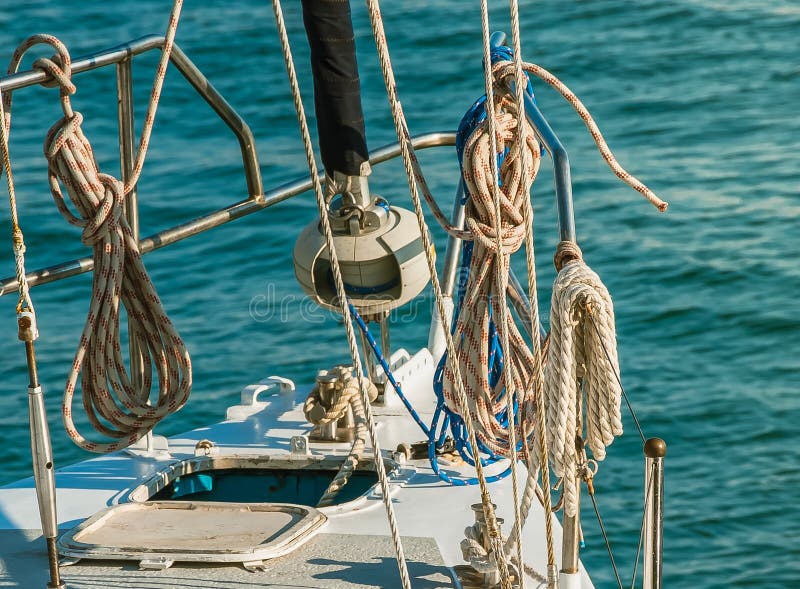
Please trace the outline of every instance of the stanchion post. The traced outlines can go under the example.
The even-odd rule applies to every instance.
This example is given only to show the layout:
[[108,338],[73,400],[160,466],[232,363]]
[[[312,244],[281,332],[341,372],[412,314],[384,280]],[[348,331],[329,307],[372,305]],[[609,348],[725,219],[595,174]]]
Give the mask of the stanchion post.
[[666,443],[661,438],[650,438],[644,443],[645,465],[645,499],[644,578],[643,585],[644,589],[662,589],[663,520],[664,462],[667,449]]

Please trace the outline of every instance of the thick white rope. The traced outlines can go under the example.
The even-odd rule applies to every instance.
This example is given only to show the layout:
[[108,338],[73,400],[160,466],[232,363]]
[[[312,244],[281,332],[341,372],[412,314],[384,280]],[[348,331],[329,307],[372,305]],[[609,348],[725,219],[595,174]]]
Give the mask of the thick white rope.
[[[145,435],[164,417],[180,409],[187,401],[191,388],[191,362],[183,342],[164,311],[155,289],[144,267],[137,243],[122,213],[125,189],[121,182],[98,170],[91,145],[81,130],[82,115],[72,109],[70,97],[76,90],[71,80],[71,58],[66,48],[57,38],[47,35],[34,35],[22,43],[14,53],[8,72],[16,72],[25,53],[34,45],[45,44],[56,50],[55,57],[37,59],[33,65],[49,74],[59,87],[63,116],[49,131],[45,143],[51,192],[59,211],[69,223],[82,228],[82,242],[93,248],[94,266],[92,295],[89,313],[65,388],[62,412],[66,432],[78,446],[93,452],[111,452],[127,447]],[[135,171],[128,189],[135,184],[142,167],[178,22],[182,0],[176,0],[170,17],[165,46],[156,76],[140,143]],[[137,387],[128,374],[120,351],[120,302],[128,312],[128,328],[132,339],[143,352],[144,379]],[[102,435],[116,440],[111,442],[95,442],[87,439],[76,429],[72,415],[72,405],[79,375],[84,406],[91,426]],[[150,391],[155,368],[160,393],[156,405],[150,405]],[[10,129],[11,94],[4,95],[4,128]],[[64,198],[62,185],[66,190],[77,214],[71,211]]]
[[[580,424],[584,422],[586,442],[595,460],[604,460],[607,448],[623,431],[621,419],[621,389],[617,377],[619,373],[613,305],[610,295],[597,274],[579,258],[566,263],[559,273],[553,287],[550,324],[550,337],[544,387],[547,425],[547,441],[555,475],[565,478],[564,511],[567,516],[576,516],[578,506],[577,491],[578,464],[581,459],[576,448],[576,436],[583,435]],[[585,416],[581,416],[581,381],[585,397]]]
[[404,589],[410,589],[411,585],[403,548],[390,493],[389,483],[383,460],[367,389],[363,384],[364,375],[346,293],[335,247],[322,185],[320,181],[310,134],[297,78],[280,0],[272,0],[273,7],[286,68],[310,174],[314,188],[320,221],[328,252],[338,301],[342,315],[352,362],[355,369],[373,451],[383,501],[396,554],[401,583]]

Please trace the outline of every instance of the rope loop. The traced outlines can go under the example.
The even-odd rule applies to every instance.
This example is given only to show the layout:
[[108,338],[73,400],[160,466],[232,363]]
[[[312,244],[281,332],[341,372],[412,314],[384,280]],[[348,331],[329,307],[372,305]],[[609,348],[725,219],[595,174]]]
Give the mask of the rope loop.
[[[33,68],[44,71],[51,77],[41,83],[43,87],[60,87],[61,103],[65,112],[71,114],[71,107],[69,103],[69,96],[77,91],[71,80],[72,71],[70,54],[66,47],[57,37],[47,34],[36,34],[27,38],[18,46],[13,54],[7,70],[7,74],[13,74],[17,72],[24,56],[30,49],[38,45],[45,45],[55,50],[55,54],[49,58],[43,57],[36,59],[32,65]],[[10,132],[12,97],[13,93],[9,91],[3,94],[4,121],[6,133]]]
[[40,84],[47,88],[52,88],[59,87],[62,98],[76,93],[76,87],[71,79],[71,66],[68,60],[60,54],[56,54],[49,58],[42,57],[35,60],[32,65],[32,69],[37,69],[45,72],[51,79],[47,79]]
[[557,246],[554,256],[554,265],[558,273],[567,263],[574,260],[583,261],[583,256],[582,251],[576,242],[569,241],[560,241]]
[[[529,203],[530,188],[539,170],[541,151],[529,123],[522,118],[527,129],[524,146],[520,144],[516,104],[499,91],[495,96],[492,121],[488,115],[466,140],[463,161],[463,176],[469,197],[465,211],[465,223],[474,240],[464,298],[458,316],[455,333],[460,334],[453,342],[455,357],[463,369],[469,416],[475,424],[478,441],[495,454],[511,458],[514,453],[512,439],[523,440],[534,431],[535,364],[533,354],[505,304],[511,257],[525,242],[528,229],[525,210]],[[448,408],[466,419],[459,402],[458,380],[448,361],[444,368],[443,392]],[[500,342],[508,341],[508,348],[502,350],[504,369],[496,381],[491,374],[488,359],[493,352],[489,349],[489,331],[496,328]],[[518,406],[513,424],[502,423],[497,417],[507,406],[508,398]],[[493,162],[501,152],[504,157],[499,169],[500,184],[498,188]],[[491,128],[500,142],[493,151]]]

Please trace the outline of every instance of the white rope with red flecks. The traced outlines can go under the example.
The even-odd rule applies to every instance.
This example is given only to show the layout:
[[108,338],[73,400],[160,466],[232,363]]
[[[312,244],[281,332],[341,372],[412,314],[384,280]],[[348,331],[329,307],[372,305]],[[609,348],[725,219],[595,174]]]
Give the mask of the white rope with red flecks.
[[[522,62],[523,70],[540,78],[560,94],[575,110],[589,131],[603,159],[616,176],[626,184],[641,194],[662,213],[667,209],[668,203],[661,199],[643,183],[619,164],[590,112],[569,87],[553,74],[544,68],[534,63]],[[435,219],[448,234],[463,240],[472,240],[474,236],[468,229],[461,229],[451,224],[439,206],[428,185],[413,147],[409,147],[409,156],[413,178],[423,196],[428,204]],[[500,62],[494,66],[494,75],[498,83],[503,79],[514,74],[514,64],[510,62]],[[410,146],[410,134],[406,125],[402,129]],[[401,106],[398,100],[397,109],[405,122]]]
[[[82,228],[82,242],[93,249],[94,267],[92,294],[89,312],[66,384],[62,408],[64,424],[70,438],[81,448],[95,452],[111,452],[127,447],[145,435],[163,418],[181,408],[187,400],[191,389],[191,361],[182,340],[164,311],[154,286],[144,267],[138,245],[122,212],[125,196],[135,185],[142,170],[183,1],[175,0],[170,17],[161,58],[155,77],[132,176],[126,185],[115,178],[99,171],[91,145],[81,129],[82,115],[72,109],[70,96],[77,90],[71,80],[71,58],[66,48],[55,36],[35,35],[24,41],[14,53],[8,71],[15,74],[24,55],[34,45],[45,44],[56,50],[56,56],[36,59],[32,67],[45,71],[60,89],[60,99],[64,116],[51,127],[45,141],[50,188],[59,212],[71,224]],[[143,352],[143,379],[139,386],[135,386],[126,369],[120,346],[120,302],[127,309],[129,334]],[[115,441],[99,442],[88,440],[76,429],[71,409],[80,375],[83,405],[90,423],[96,432]],[[11,94],[3,96],[6,134],[10,128],[11,114]],[[159,389],[157,403],[150,405],[152,375],[155,369]],[[72,212],[64,199],[63,185],[78,215]]]

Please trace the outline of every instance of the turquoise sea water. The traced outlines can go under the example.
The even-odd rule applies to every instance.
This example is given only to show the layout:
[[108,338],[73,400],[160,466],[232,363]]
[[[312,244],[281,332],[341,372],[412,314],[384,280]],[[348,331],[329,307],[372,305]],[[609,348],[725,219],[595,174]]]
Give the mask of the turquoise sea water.
[[[800,6],[789,1],[693,0],[616,2],[523,2],[524,54],[559,75],[590,107],[620,161],[672,204],[662,216],[607,171],[579,119],[557,95],[537,84],[540,105],[571,152],[578,234],[588,262],[604,278],[616,302],[623,379],[647,434],[663,436],[668,442],[665,538],[665,587],[800,587],[800,513],[797,508],[800,458],[797,441],[800,333],[799,197]],[[291,269],[291,246],[301,227],[314,216],[314,202],[309,194],[147,256],[146,262],[166,307],[190,348],[196,383],[188,406],[157,428],[167,435],[221,419],[244,385],[273,373],[308,382],[316,369],[346,359],[343,330],[334,318],[306,312]],[[214,0],[186,5],[177,42],[254,128],[267,187],[303,175],[304,162],[268,3]],[[245,197],[237,144],[222,125],[173,70],[168,79],[140,189],[143,236]],[[459,0],[385,2],[386,26],[403,104],[413,133],[452,128],[482,88],[479,6]],[[7,62],[15,45],[32,32],[52,32],[64,40],[76,56],[164,28],[170,1],[1,2],[0,64]],[[77,231],[59,217],[48,192],[40,141],[59,113],[55,91],[36,88],[15,95],[12,152],[31,269],[85,253]],[[86,457],[69,442],[60,423],[60,393],[85,316],[90,280],[85,276],[33,290],[40,322],[39,365],[48,400],[57,464],[64,465]],[[628,417],[625,436],[614,444],[596,480],[598,499],[624,579],[630,577],[639,528],[642,468],[639,439]],[[0,299],[0,437],[4,455],[0,484],[26,476],[31,471],[27,437],[24,350],[16,338],[13,296]],[[118,173],[113,70],[79,77],[75,100],[104,171]],[[370,146],[374,148],[393,141],[394,136],[364,8],[354,6]],[[541,299],[547,302],[554,272],[550,261],[556,238],[551,174],[545,169],[535,185]],[[457,176],[454,152],[448,148],[420,156],[435,194],[450,204]],[[614,584],[594,515],[586,505],[584,560],[599,588]],[[392,341],[410,348],[424,344],[431,303],[428,292],[410,313],[397,318]],[[400,164],[376,167],[371,186],[396,204],[410,206]],[[284,3],[308,106],[311,100],[307,54],[297,2]],[[148,56],[134,66],[139,123],[142,119],[156,56]],[[508,30],[506,3],[493,3],[493,28]],[[14,273],[9,245],[0,248],[0,274]],[[0,204],[0,220],[8,236],[8,209]],[[435,230],[439,252],[444,250],[443,235]]]

